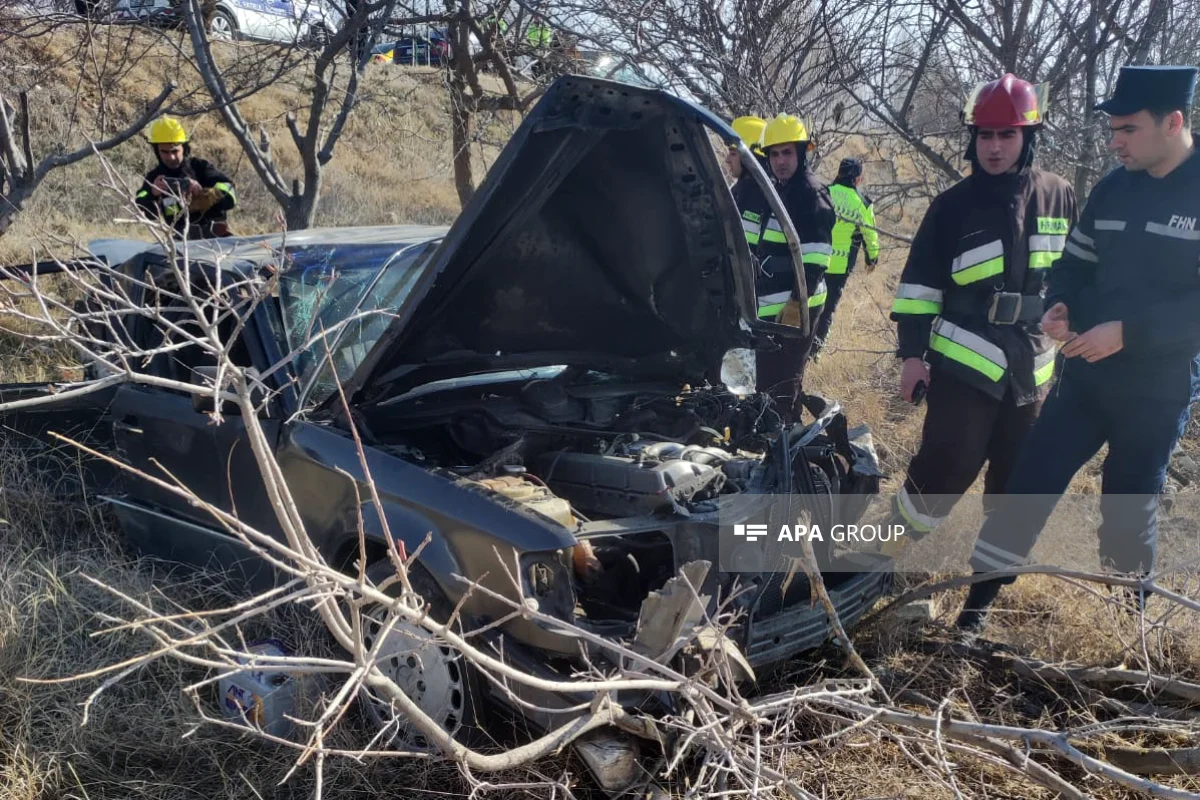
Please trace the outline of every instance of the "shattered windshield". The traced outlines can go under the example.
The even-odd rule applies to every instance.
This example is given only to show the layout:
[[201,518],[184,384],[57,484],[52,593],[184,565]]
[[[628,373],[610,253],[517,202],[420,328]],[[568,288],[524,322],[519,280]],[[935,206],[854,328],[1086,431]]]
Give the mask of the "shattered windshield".
[[402,246],[392,244],[312,246],[289,251],[289,267],[280,280],[280,303],[287,342],[302,390],[313,384],[305,402],[320,404],[354,373],[391,322],[393,316],[413,288],[429,253],[435,249],[436,242]]

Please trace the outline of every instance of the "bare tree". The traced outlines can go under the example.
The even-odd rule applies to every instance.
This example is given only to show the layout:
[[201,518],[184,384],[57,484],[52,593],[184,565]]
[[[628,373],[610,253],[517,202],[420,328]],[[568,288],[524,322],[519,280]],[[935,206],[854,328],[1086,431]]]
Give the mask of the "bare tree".
[[8,230],[32,194],[52,170],[78,162],[91,155],[111,149],[139,133],[160,108],[175,87],[168,85],[146,108],[140,116],[114,135],[102,141],[89,143],[69,152],[50,153],[37,160],[34,154],[34,142],[30,130],[30,113],[28,92],[23,91],[18,94],[19,112],[0,93],[0,236]]
[[[447,81],[449,92],[455,184],[461,203],[465,206],[474,193],[476,185],[472,164],[471,149],[480,118],[486,119],[503,112],[518,115],[526,111],[541,94],[543,89],[527,84],[523,90],[507,54],[519,54],[519,48],[505,47],[498,41],[496,27],[482,24],[473,11],[471,0],[445,0],[445,11],[452,49]],[[484,86],[483,69],[494,72],[499,81],[499,86],[491,90]],[[478,52],[472,52],[472,42],[478,42]]]
[[313,224],[320,198],[322,169],[329,162],[359,97],[359,86],[371,53],[371,45],[396,8],[396,0],[377,0],[354,3],[311,62],[311,94],[303,126],[294,113],[288,115],[287,126],[302,165],[302,177],[288,180],[277,165],[266,129],[260,127],[257,136],[239,109],[236,91],[230,87],[225,70],[218,64],[204,22],[204,14],[200,0],[188,0],[185,6],[187,25],[196,65],[219,113],[240,144],[250,163],[268,191],[279,204],[288,229],[304,229]]
[[[144,103],[133,116],[115,109],[115,103],[124,101],[116,87],[136,59],[136,44],[116,51],[108,58],[96,58],[92,32],[73,16],[37,13],[10,0],[0,1],[0,46],[5,54],[0,60],[0,81],[5,84],[0,93],[0,236],[7,232],[50,172],[79,162],[96,153],[113,149],[138,134],[176,91],[175,82],[167,82],[156,96]],[[90,94],[94,109],[84,110],[79,103],[82,92],[76,91],[66,114],[66,125],[56,141],[35,135],[34,116],[38,112],[39,84],[54,79],[49,65],[39,58],[34,42],[48,43],[54,36],[68,57],[80,63],[77,86],[87,83],[96,89]]]
[[827,6],[794,0],[762,0],[758,2],[732,3],[721,0],[674,0],[650,4],[612,0],[597,4],[577,4],[559,1],[548,5],[552,24],[574,33],[592,46],[618,54],[643,75],[728,117],[751,113],[772,115],[780,111],[811,113],[828,98],[828,77],[835,54],[828,45],[820,27]]

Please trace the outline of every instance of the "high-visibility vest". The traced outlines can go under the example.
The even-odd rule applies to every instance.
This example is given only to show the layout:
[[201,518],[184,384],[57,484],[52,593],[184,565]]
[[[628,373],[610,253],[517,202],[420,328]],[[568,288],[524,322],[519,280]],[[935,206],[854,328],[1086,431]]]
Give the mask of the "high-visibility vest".
[[850,254],[856,232],[861,236],[868,260],[873,261],[879,257],[879,246],[873,209],[863,199],[855,188],[836,183],[829,186],[830,195],[838,218],[832,230],[832,253],[827,274],[834,275],[843,275],[848,271]]
[[543,24],[534,24],[530,26],[528,33],[528,41],[530,45],[536,48],[545,46],[549,46],[552,38],[552,30],[549,25]]

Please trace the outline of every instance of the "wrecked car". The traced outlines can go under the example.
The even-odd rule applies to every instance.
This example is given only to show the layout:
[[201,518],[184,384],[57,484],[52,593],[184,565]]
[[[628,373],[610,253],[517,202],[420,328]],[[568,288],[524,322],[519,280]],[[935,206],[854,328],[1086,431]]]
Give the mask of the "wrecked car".
[[[278,292],[257,305],[239,330],[227,319],[234,363],[258,370],[273,390],[261,421],[309,533],[329,563],[351,570],[359,554],[359,517],[365,527],[368,573],[377,580],[389,573],[385,529],[413,553],[427,537],[413,580],[437,610],[452,608],[465,593],[457,574],[512,596],[501,560],[519,571],[521,601],[606,637],[632,642],[644,627],[643,604],[686,567],[712,605],[740,588],[735,643],[752,670],[780,663],[827,640],[831,627],[802,574],[721,570],[721,498],[737,494],[859,495],[877,494],[880,477],[868,436],[851,429],[837,403],[812,399],[813,421],[786,425],[768,396],[730,378],[730,353],[752,351],[801,332],[756,318],[752,260],[710,136],[732,145],[738,138],[719,118],[665,93],[593,79],[562,78],[552,86],[519,128],[454,226],[327,229],[189,243],[187,252],[193,275],[278,273]],[[134,466],[157,474],[160,465],[207,500],[265,532],[282,537],[235,408],[214,426],[203,397],[128,381],[75,400],[75,420],[90,403],[115,453]],[[143,552],[175,561],[243,570],[256,586],[272,579],[201,507],[140,479],[119,477],[103,491],[130,540]],[[384,668],[450,731],[464,735],[479,725],[486,699],[548,730],[561,724],[574,699],[521,689],[523,705],[461,668],[451,655],[432,646],[422,659],[394,659]],[[497,653],[530,674],[562,678],[579,665],[581,640],[517,615],[487,634]],[[168,314],[171,273],[161,247],[113,241],[92,244],[92,253],[127,275],[138,292],[160,287]],[[849,626],[889,588],[887,570],[830,571],[827,586],[844,623]],[[160,378],[188,381],[216,364],[194,348],[162,349],[144,368]],[[8,414],[6,424],[31,436],[55,426],[53,406]],[[476,592],[461,610],[475,624],[503,618],[512,608]],[[359,432],[381,501],[382,519],[366,493],[351,424]],[[127,333],[145,350],[163,345],[164,329],[134,318]],[[309,332],[361,314],[320,348],[301,348]],[[4,400],[45,388],[0,387]],[[620,698],[643,709],[664,698]],[[387,710],[368,696],[371,712],[387,722]]]

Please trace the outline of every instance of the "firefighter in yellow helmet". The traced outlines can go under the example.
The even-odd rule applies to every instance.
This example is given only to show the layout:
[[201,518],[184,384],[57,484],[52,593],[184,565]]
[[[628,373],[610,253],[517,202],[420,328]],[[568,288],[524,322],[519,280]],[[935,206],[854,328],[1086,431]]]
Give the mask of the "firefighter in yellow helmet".
[[[742,141],[751,149],[766,170],[767,165],[762,152],[758,146],[762,132],[766,125],[766,120],[756,116],[743,116],[733,119],[730,125]],[[736,185],[742,177],[742,168],[736,147],[731,147],[726,151],[725,164],[726,168]]]
[[[824,275],[830,263],[832,231],[836,218],[829,190],[807,167],[807,155],[814,147],[807,127],[797,116],[781,113],[764,125],[759,145],[766,157],[776,190],[799,237],[808,296],[810,335],[796,340],[780,339],[781,349],[759,353],[757,367],[759,388],[775,397],[784,413],[799,419],[803,375],[812,345],[812,334],[817,328],[826,298]],[[792,262],[783,227],[763,198],[760,207],[743,207],[743,225],[757,224],[758,241],[752,249],[759,262],[756,289],[759,318],[795,325],[799,310]]]
[[180,120],[164,115],[149,126],[148,138],[158,163],[147,175],[135,198],[143,214],[152,219],[163,218],[180,234],[192,238],[210,238],[230,235],[226,216],[237,204],[234,185],[231,179],[209,161],[193,156],[188,135]]

